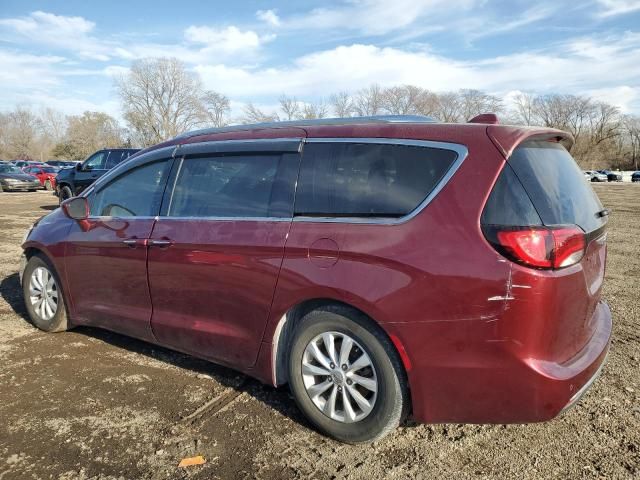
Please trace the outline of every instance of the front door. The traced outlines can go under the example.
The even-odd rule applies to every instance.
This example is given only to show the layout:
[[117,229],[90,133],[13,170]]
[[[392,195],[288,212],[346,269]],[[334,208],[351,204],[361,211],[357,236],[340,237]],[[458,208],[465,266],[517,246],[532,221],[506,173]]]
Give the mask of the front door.
[[153,308],[152,328],[155,336],[162,344],[239,368],[248,367],[255,363],[267,320],[283,257],[285,242],[291,223],[294,187],[299,163],[299,153],[263,152],[228,155],[223,154],[185,157],[175,169],[174,189],[164,198],[167,209],[156,223],[150,242],[148,268]]
[[153,339],[150,328],[151,306],[146,270],[147,254],[147,242],[151,234],[169,172],[171,161],[167,159],[139,165],[134,165],[115,179],[92,192],[88,198],[92,214],[87,222],[74,223],[68,239],[65,256],[66,267],[75,320],[81,323],[98,326],[143,339]]
[[94,182],[107,171],[106,166],[109,150],[104,150],[95,153],[85,161],[82,164],[81,168],[75,172],[74,180],[75,190],[74,194],[78,194],[81,192]]

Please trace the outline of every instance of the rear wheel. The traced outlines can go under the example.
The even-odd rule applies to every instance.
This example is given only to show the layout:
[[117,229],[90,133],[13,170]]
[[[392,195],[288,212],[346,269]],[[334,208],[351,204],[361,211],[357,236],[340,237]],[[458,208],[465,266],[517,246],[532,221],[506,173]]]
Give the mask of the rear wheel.
[[289,379],[291,389],[299,407],[311,422],[324,433],[338,440],[349,443],[360,443],[378,440],[395,429],[407,414],[409,406],[409,400],[405,373],[396,351],[384,333],[364,315],[342,306],[330,306],[308,313],[296,327],[289,357]]
[[45,190],[50,191],[52,190],[52,186],[51,181],[47,179],[44,186],[45,188]]
[[35,254],[28,262],[23,275],[23,293],[26,307],[31,320],[34,325],[42,330],[49,332],[55,332],[67,330],[68,326],[66,310],[58,276],[47,259]]

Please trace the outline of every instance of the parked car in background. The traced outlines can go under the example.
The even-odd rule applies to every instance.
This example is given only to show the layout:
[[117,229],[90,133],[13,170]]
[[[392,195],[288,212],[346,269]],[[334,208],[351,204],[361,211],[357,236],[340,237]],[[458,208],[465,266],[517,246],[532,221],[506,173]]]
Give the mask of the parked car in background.
[[51,166],[44,164],[46,165],[40,166],[34,166],[24,167],[23,170],[24,172],[37,178],[40,182],[42,186],[47,190],[51,190],[55,189],[56,183],[56,176],[60,170],[59,168]]
[[35,191],[41,187],[40,181],[36,178],[23,172],[18,166],[2,163],[4,164],[0,164],[0,192],[5,191]]
[[45,162],[45,163],[49,165],[61,168],[71,167],[75,166],[77,162],[61,160],[49,160]]
[[12,163],[19,168],[23,168],[28,166],[41,165],[41,162],[34,161],[30,160],[15,160],[10,163]]
[[621,173],[617,173],[610,170],[600,170],[597,172],[607,176],[607,181],[612,182],[620,182],[624,179],[623,178]]
[[486,115],[467,124],[441,124],[422,117],[378,117],[312,120],[196,131],[142,152],[113,169],[79,195],[37,222],[24,239],[21,278],[26,308],[33,323],[44,331],[62,331],[82,324],[105,328],[233,367],[272,385],[288,384],[301,411],[320,431],[349,444],[376,440],[394,430],[411,410],[416,421],[432,423],[526,423],[553,419],[580,399],[603,367],[611,336],[611,312],[601,296],[605,270],[607,213],[564,145],[572,143],[572,136],[559,130],[498,125],[495,115]]
[[89,157],[83,162],[76,164],[74,168],[64,169],[59,172],[56,178],[56,188],[55,192],[58,197],[60,202],[79,194],[108,171],[135,153],[140,149],[126,149],[106,149],[97,151]]
[[631,176],[631,181],[634,182],[640,182],[640,171],[635,171]]
[[607,175],[601,173],[597,171],[585,171],[585,176],[588,175],[591,182],[607,182],[608,180]]

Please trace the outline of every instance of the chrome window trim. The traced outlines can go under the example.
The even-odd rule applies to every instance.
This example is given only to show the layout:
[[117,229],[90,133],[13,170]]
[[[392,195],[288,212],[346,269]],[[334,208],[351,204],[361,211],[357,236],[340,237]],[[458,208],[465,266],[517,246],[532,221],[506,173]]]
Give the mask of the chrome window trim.
[[[223,140],[213,140],[202,142],[195,142],[176,144],[175,149],[174,156],[210,155],[214,156],[227,153],[250,154],[258,152],[263,153],[300,153],[304,141],[304,137],[279,137],[275,138],[231,139]],[[276,148],[278,143],[291,143],[294,147],[297,143],[297,148],[293,149],[283,148]],[[274,144],[272,150],[262,151],[260,148],[270,144]],[[188,150],[196,150],[201,149],[209,151],[193,153]],[[253,145],[259,148],[245,148]]]
[[372,144],[383,144],[420,147],[449,150],[457,153],[457,158],[446,173],[434,188],[416,208],[403,217],[394,218],[384,217],[371,218],[365,217],[319,217],[297,216],[294,213],[293,222],[339,223],[389,225],[399,225],[407,222],[416,216],[429,205],[447,184],[460,167],[468,155],[468,150],[465,145],[454,143],[434,141],[396,138],[355,138],[351,137],[323,138],[306,138],[303,143],[349,143]]
[[193,217],[160,215],[157,220],[167,220],[190,221],[251,221],[274,222],[291,222],[293,218],[289,217],[239,217],[235,216],[231,217],[217,216]]

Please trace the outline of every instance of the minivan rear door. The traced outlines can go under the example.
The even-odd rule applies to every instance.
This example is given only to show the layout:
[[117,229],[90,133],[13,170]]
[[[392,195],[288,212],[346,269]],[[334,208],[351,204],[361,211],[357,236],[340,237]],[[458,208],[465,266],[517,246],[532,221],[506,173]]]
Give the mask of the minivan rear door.
[[283,257],[285,243],[292,219],[294,192],[299,167],[302,138],[269,140],[208,142],[181,146],[176,153],[177,166],[169,182],[160,216],[155,225],[149,243],[148,271],[153,310],[151,325],[155,336],[160,343],[182,351],[240,368],[252,366],[255,362],[268,317]]
[[[542,225],[549,227],[570,226],[583,231],[586,247],[583,256],[577,264],[564,269],[556,270],[555,277],[556,294],[563,299],[555,304],[554,318],[558,319],[553,326],[554,330],[549,337],[553,339],[548,346],[552,358],[562,362],[579,351],[587,342],[594,332],[594,313],[600,298],[605,271],[606,251],[606,232],[607,214],[591,185],[585,178],[575,161],[562,144],[553,139],[535,138],[520,142],[507,158],[507,163],[496,185],[510,176],[509,182],[512,187],[522,188],[530,200],[530,204],[535,210],[525,216],[526,209],[519,208],[506,223],[529,225],[528,217],[538,218]],[[484,212],[493,204],[490,197]],[[514,208],[502,208],[508,211]]]

